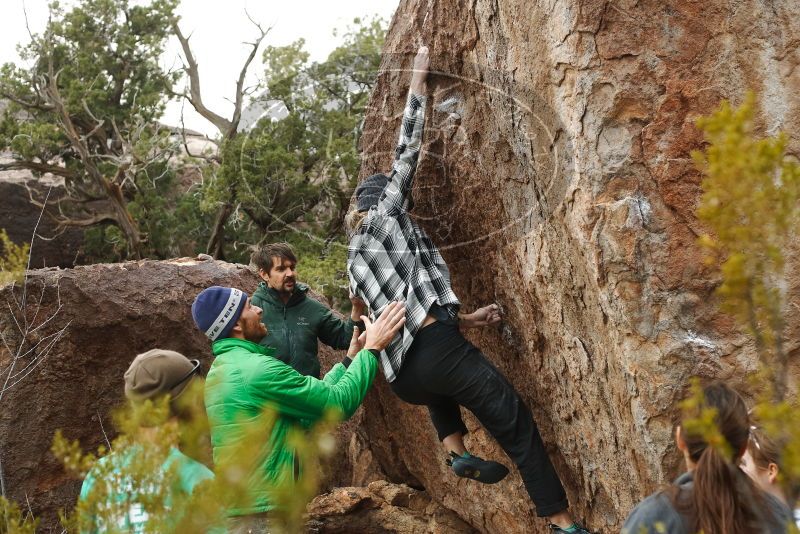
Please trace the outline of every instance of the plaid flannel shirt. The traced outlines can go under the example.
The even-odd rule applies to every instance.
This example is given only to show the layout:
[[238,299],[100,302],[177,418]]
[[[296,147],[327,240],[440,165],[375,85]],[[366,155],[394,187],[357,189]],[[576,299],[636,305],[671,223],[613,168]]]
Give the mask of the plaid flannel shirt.
[[424,125],[426,97],[410,93],[406,105],[392,172],[377,205],[371,208],[357,234],[352,237],[349,244],[347,265],[351,291],[365,301],[377,318],[389,302],[403,299],[406,304],[406,321],[403,329],[381,354],[381,366],[388,381],[393,381],[401,369],[404,358],[432,305],[436,303],[445,309],[451,317],[456,318],[460,303],[451,288],[450,273],[439,251],[422,229],[410,218],[407,212],[411,188],[421,145]]

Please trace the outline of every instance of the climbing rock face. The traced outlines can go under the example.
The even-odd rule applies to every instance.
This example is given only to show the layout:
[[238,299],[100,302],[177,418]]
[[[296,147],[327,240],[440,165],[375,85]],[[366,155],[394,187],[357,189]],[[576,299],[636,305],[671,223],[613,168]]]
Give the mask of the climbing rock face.
[[[689,153],[703,145],[694,121],[727,98],[738,104],[750,88],[758,93],[760,133],[788,132],[790,153],[800,154],[800,3],[795,1],[567,0],[561,2],[411,0],[401,1],[387,36],[382,74],[372,96],[362,144],[365,160],[362,176],[389,169],[404,104],[412,55],[421,43],[430,46],[431,70],[425,140],[414,189],[415,217],[439,246],[452,271],[453,285],[467,311],[494,301],[502,305],[503,325],[467,334],[514,384],[532,410],[572,503],[572,511],[596,530],[616,533],[633,504],[678,473],[681,461],[672,444],[674,407],[692,375],[723,378],[742,388],[757,364],[753,345],[730,318],[719,314],[713,289],[719,280],[704,264],[695,240],[706,230],[695,217],[701,180]],[[367,433],[376,462],[406,468],[432,496],[483,532],[544,532],[516,472],[495,487],[455,478],[448,470],[425,409],[401,404],[384,383],[366,411]],[[508,458],[470,415],[468,445],[473,453],[509,462]],[[800,300],[797,246],[788,252],[788,303],[795,308]],[[788,313],[789,352],[798,355],[799,313]],[[794,364],[791,380],[794,392],[798,370]]]
[[[68,477],[49,450],[56,430],[61,429],[66,438],[79,440],[85,451],[93,451],[116,436],[111,420],[111,411],[123,402],[123,373],[136,355],[155,347],[174,350],[201,361],[205,372],[211,363],[210,341],[194,326],[189,307],[200,290],[213,285],[232,286],[253,293],[259,278],[244,266],[212,261],[197,261],[186,258],[172,261],[148,261],[95,265],[63,270],[53,269],[31,271],[24,291],[20,285],[0,287],[0,305],[6,312],[0,314],[0,392],[0,457],[5,493],[13,500],[41,520],[41,532],[61,532],[57,515],[58,509],[73,509],[81,483]],[[352,423],[337,433],[338,452],[327,464],[325,488],[352,484],[353,469],[348,460],[355,431]],[[324,371],[342,359],[345,353],[321,346],[320,355]],[[375,463],[367,481],[385,478]]]

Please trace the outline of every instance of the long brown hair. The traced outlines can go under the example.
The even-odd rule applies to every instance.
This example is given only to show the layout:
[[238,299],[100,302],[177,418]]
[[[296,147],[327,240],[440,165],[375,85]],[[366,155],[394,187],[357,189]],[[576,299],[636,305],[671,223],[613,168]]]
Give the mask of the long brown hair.
[[[681,426],[682,436],[688,448],[688,453],[695,465],[693,490],[689,492],[677,486],[672,487],[670,497],[677,510],[687,516],[693,532],[702,532],[706,534],[750,534],[762,531],[766,522],[772,523],[779,520],[770,514],[763,495],[752,480],[739,467],[740,459],[746,449],[750,433],[750,424],[747,407],[739,394],[722,382],[715,382],[704,387],[702,401],[684,414]],[[710,409],[714,411],[713,419],[716,430],[715,435],[723,439],[710,445],[708,432],[688,432],[685,422]]]

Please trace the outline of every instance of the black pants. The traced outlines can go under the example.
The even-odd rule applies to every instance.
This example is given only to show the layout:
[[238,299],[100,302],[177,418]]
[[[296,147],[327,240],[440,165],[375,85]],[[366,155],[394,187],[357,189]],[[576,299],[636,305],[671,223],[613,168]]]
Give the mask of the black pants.
[[536,425],[528,408],[510,383],[486,358],[482,353],[462,336],[456,325],[435,322],[421,330],[417,335],[406,356],[399,375],[391,384],[393,390],[403,401],[428,407],[431,418],[440,440],[456,432],[467,433],[459,407],[463,406],[472,412],[498,442],[518,468],[526,488],[540,517],[549,516],[566,509],[568,505],[565,492],[546,451]]

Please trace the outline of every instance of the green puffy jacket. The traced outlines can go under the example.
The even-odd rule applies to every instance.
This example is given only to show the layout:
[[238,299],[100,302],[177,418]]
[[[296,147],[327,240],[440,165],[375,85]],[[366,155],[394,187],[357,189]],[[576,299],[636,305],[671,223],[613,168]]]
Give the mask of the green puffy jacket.
[[[248,515],[267,511],[275,507],[269,493],[272,489],[292,483],[295,477],[295,451],[287,439],[292,428],[304,428],[317,421],[330,411],[337,411],[345,419],[351,417],[365,397],[377,370],[377,358],[367,350],[360,351],[347,369],[339,362],[321,380],[301,374],[274,357],[273,350],[245,340],[227,338],[213,342],[212,351],[215,357],[207,377],[205,387],[205,403],[210,426],[214,460],[218,468],[242,461],[256,463],[247,468],[246,498],[227,511],[229,516]],[[254,442],[253,430],[264,428],[264,412],[271,409],[276,416],[269,436],[263,435]]]
[[260,341],[261,345],[275,349],[276,356],[302,374],[320,378],[320,363],[318,357],[318,340],[335,349],[347,349],[351,340],[354,324],[351,319],[341,320],[326,306],[306,295],[309,287],[298,283],[288,302],[284,304],[277,292],[261,282],[251,299],[251,304],[263,309],[262,322],[267,326],[268,334]]

